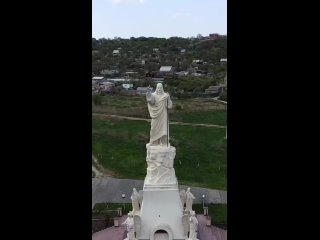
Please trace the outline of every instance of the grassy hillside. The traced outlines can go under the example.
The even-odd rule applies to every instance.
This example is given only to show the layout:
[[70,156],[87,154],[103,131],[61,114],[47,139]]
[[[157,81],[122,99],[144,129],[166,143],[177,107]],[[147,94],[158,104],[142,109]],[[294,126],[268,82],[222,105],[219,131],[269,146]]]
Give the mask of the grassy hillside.
[[[169,117],[170,121],[177,121],[191,123],[200,123],[221,125],[225,126],[227,122],[227,118],[226,107],[209,99],[193,98],[188,99],[173,99],[173,109],[169,109]],[[101,105],[97,106],[93,105],[93,113],[100,113],[134,117],[145,118],[150,118],[145,97],[146,96],[117,96],[107,95],[105,96],[101,96]]]
[[[183,184],[191,186],[196,186],[227,190],[227,181],[226,177],[227,171],[227,147],[225,137],[225,129],[172,125],[170,126],[171,138],[171,145],[176,147],[175,169],[179,184]],[[100,119],[93,116],[93,154],[98,157],[101,164],[106,168],[110,169],[120,178],[144,179],[147,165],[145,160],[146,154],[146,149],[145,145],[149,142],[149,135],[150,123],[141,121],[106,119]],[[225,118],[220,116],[221,119]]]

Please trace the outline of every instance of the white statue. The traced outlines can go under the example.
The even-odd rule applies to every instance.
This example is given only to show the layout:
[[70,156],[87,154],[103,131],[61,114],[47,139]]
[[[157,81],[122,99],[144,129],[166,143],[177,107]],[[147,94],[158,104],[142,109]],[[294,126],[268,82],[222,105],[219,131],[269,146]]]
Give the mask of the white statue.
[[142,206],[143,196],[143,190],[139,190],[138,194],[139,192],[139,200],[140,208]]
[[188,214],[184,214],[182,217],[183,232],[184,232],[185,239],[188,239],[188,234],[190,227],[189,219],[190,219]]
[[191,212],[192,210],[192,206],[194,198],[195,199],[194,195],[190,192],[190,187],[189,187],[186,192],[186,209],[184,210],[189,211]]
[[169,94],[164,92],[162,84],[158,82],[155,93],[147,92],[146,97],[148,104],[148,108],[151,119],[150,141],[150,145],[162,145],[164,146],[170,143],[168,141],[169,137],[168,116],[168,108],[171,109],[172,107],[172,102]]
[[197,237],[198,220],[197,219],[195,216],[195,212],[193,211],[191,211],[191,215],[189,219],[189,223],[190,227],[189,236],[188,240],[198,240]]
[[135,215],[133,216],[134,224],[134,231],[136,234],[136,236],[138,239],[141,233],[141,219],[139,215]]
[[133,208],[132,210],[134,215],[137,211],[141,210],[140,209],[139,203],[140,201],[140,195],[135,188],[133,188],[133,192],[131,196],[132,203],[132,207]]
[[136,239],[134,235],[134,226],[133,213],[130,211],[127,218],[121,225],[126,225],[127,229],[127,238],[123,239],[126,240],[134,240]]
[[185,190],[181,190],[179,194],[180,194],[181,204],[182,202],[182,204],[183,209],[186,202],[186,191]]

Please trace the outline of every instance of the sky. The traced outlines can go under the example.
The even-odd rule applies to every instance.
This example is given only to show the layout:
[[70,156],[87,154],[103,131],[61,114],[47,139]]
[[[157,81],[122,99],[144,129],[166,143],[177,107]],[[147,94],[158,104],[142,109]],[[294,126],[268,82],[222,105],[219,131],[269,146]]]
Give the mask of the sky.
[[118,37],[122,38],[139,37],[160,37],[164,38],[175,37],[196,37],[199,33],[203,36],[207,36],[211,33],[217,33],[223,35],[227,35],[227,0],[92,0],[92,37],[97,39],[102,38],[111,38]]

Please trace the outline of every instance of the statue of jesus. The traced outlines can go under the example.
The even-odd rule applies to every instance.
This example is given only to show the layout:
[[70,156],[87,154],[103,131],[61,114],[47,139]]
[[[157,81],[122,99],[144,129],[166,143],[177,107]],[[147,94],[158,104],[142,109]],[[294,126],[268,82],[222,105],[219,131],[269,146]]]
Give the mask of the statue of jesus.
[[164,92],[162,84],[158,82],[156,89],[154,93],[148,92],[146,93],[146,97],[148,104],[148,108],[151,119],[150,142],[150,146],[158,145],[165,146],[169,144],[169,137],[168,114],[168,108],[171,109],[172,107],[172,102],[169,94]]

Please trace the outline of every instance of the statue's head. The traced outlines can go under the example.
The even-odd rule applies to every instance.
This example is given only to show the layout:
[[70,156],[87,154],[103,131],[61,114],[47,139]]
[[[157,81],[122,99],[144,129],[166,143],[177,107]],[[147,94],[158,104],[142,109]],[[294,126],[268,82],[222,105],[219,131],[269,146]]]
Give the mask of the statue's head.
[[163,89],[163,85],[160,83],[158,83],[156,89],[156,93],[158,94],[162,94],[164,92]]
[[190,192],[190,187],[189,188],[188,186],[187,191]]
[[133,192],[136,193],[137,193],[137,192],[136,188],[133,188]]

